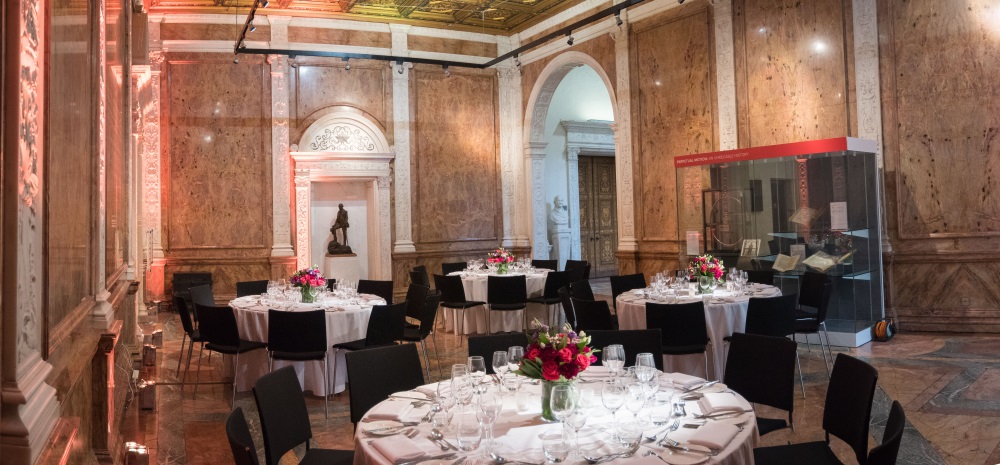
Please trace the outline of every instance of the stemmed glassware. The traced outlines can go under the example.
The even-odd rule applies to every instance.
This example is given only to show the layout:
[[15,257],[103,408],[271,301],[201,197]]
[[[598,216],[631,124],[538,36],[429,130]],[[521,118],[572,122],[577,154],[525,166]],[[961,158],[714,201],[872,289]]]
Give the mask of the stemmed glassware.
[[452,366],[451,390],[452,394],[460,405],[468,405],[471,400],[473,393],[472,379],[469,375],[468,367],[464,364],[456,364]]
[[502,399],[497,395],[489,391],[478,396],[478,407],[476,412],[478,420],[483,426],[485,434],[485,443],[484,453],[488,455],[488,452],[494,447],[493,427],[502,409]]
[[507,351],[508,367],[511,372],[512,372],[518,369],[523,358],[524,354],[524,347],[520,346],[510,346]]
[[506,373],[509,369],[508,357],[508,353],[505,351],[494,351],[492,359],[492,366],[495,372],[501,379]]
[[550,396],[550,408],[554,417],[558,420],[562,421],[576,408],[577,402],[577,397],[575,389],[572,385],[566,384],[561,384],[553,387]]
[[579,437],[579,432],[585,425],[588,418],[587,409],[585,405],[578,399],[576,407],[563,421],[565,425],[574,431],[574,452],[579,453],[580,444]]
[[617,378],[611,378],[603,380],[602,395],[602,403],[611,413],[617,425],[617,418],[615,415],[617,411],[624,403],[625,390],[625,386],[621,379]]
[[618,374],[624,366],[625,362],[624,350],[622,345],[615,344],[605,347],[602,352],[602,362],[605,367],[607,367],[613,377],[618,375]]
[[485,386],[481,383],[486,374],[486,367],[484,359],[482,356],[470,356],[468,359],[468,364],[469,376],[472,380],[474,392],[481,393],[485,390]]

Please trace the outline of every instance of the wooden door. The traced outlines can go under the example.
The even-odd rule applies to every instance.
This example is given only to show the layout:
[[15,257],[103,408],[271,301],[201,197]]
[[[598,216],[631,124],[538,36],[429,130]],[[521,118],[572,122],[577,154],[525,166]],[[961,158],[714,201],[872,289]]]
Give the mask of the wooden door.
[[617,226],[615,160],[611,157],[589,156],[579,156],[579,167],[580,225],[581,259],[589,262],[592,266],[591,277],[611,276],[618,273],[616,256],[617,244]]

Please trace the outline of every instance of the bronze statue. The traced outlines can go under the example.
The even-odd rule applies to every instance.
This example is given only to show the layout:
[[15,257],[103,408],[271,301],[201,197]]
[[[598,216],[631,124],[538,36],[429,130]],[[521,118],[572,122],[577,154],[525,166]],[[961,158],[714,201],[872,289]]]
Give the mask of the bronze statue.
[[[348,247],[347,232],[349,226],[348,217],[348,213],[344,208],[344,206],[341,202],[336,220],[330,229],[333,239],[328,246],[328,252],[330,255],[343,254],[349,254],[354,253],[349,245]],[[342,230],[343,245],[338,240],[338,230]]]

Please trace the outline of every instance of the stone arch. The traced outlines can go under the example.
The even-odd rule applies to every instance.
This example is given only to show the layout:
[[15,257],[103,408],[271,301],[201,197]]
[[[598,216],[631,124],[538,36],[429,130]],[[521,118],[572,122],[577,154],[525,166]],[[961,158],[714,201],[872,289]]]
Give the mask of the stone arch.
[[384,131],[376,122],[364,114],[341,107],[335,107],[312,122],[303,132],[299,140],[297,151],[308,152],[380,153],[391,153],[392,149],[386,138]]

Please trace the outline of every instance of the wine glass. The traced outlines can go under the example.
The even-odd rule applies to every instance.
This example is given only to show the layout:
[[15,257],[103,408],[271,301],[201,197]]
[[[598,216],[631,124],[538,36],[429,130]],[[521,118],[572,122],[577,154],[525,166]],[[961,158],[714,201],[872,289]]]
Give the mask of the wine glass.
[[565,425],[574,431],[574,445],[575,443],[574,451],[579,452],[579,432],[585,425],[588,418],[586,407],[582,403],[578,401],[576,407],[563,421]]
[[709,278],[709,288],[710,292],[714,295],[716,289],[717,289],[719,282],[717,279],[713,278]]
[[485,451],[490,451],[494,445],[493,431],[493,427],[502,409],[502,401],[500,397],[493,393],[484,393],[479,396],[478,407],[476,413],[478,419],[484,428]]
[[494,351],[492,361],[492,366],[496,374],[502,377],[509,370],[508,355],[507,351]]
[[646,397],[642,389],[642,383],[637,379],[635,379],[626,384],[626,392],[624,404],[627,410],[632,413],[634,419],[638,419],[638,414],[645,405]]
[[576,406],[576,394],[573,386],[566,384],[561,384],[553,387],[550,396],[550,407],[553,417],[561,421],[565,419],[573,410]]
[[468,367],[468,373],[478,384],[486,374],[486,366],[483,356],[470,356],[467,361]]
[[641,353],[637,355],[636,360],[635,369],[637,378],[643,382],[647,382],[656,375],[656,371],[654,359],[654,355],[651,353]]
[[524,356],[524,347],[520,346],[510,346],[507,352],[508,362],[508,366],[511,371],[517,370]]
[[612,376],[616,376],[620,370],[624,367],[625,361],[624,350],[622,345],[615,344],[605,347],[602,352],[602,362],[604,366],[608,368]]
[[625,387],[621,380],[617,378],[610,378],[603,380],[602,393],[602,403],[611,413],[617,425],[616,411],[624,404]]

